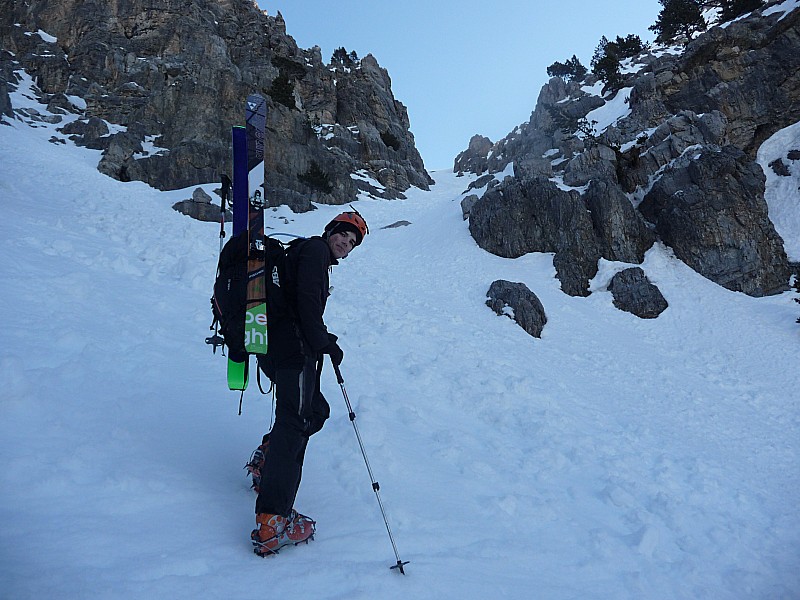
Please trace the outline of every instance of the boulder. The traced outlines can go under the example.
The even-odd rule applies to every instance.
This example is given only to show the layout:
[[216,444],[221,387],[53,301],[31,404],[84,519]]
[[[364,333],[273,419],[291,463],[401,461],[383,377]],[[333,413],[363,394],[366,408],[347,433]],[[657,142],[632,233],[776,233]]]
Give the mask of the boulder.
[[[203,201],[199,202],[192,200],[184,200],[174,204],[172,208],[178,212],[204,222],[220,222],[220,209],[218,205]],[[228,210],[226,210],[225,219],[229,223],[232,219],[232,213]]]
[[486,304],[499,315],[505,315],[511,318],[533,337],[540,338],[547,319],[543,306],[538,298],[526,285],[502,280],[497,280],[492,283],[488,291]]
[[410,222],[406,220],[401,220],[385,226],[380,229],[390,229],[402,227],[411,225],[411,222]]
[[587,205],[578,192],[561,190],[551,181],[539,178],[522,182],[508,177],[505,182],[489,190],[475,202],[470,212],[469,231],[481,248],[499,256],[514,258],[530,252],[555,252],[554,263],[562,290],[569,295],[589,296],[589,281],[597,272],[597,262],[601,255],[600,247],[594,233],[592,221]]
[[656,318],[669,306],[659,289],[648,280],[643,270],[638,267],[626,269],[615,274],[609,283],[608,290],[612,293],[614,306],[621,310],[631,313],[643,319],[651,319]]
[[199,203],[204,203],[211,204],[212,199],[202,188],[198,187],[193,191],[192,196],[192,201]]
[[477,201],[479,197],[475,194],[471,194],[462,199],[461,203],[460,203],[462,211],[462,216],[465,221],[468,218],[472,209]]

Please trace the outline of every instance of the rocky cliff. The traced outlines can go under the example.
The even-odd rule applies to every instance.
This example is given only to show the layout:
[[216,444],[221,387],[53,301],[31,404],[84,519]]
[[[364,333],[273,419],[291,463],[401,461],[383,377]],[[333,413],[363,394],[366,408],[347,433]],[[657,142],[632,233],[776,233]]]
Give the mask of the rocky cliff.
[[[104,150],[99,169],[120,180],[141,180],[161,189],[174,189],[216,180],[230,169],[230,127],[242,124],[244,100],[250,92],[265,95],[269,105],[266,142],[267,196],[273,204],[286,203],[298,210],[308,210],[311,202],[338,204],[354,200],[360,188],[378,197],[397,198],[412,185],[426,190],[432,182],[414,145],[406,108],[392,96],[390,77],[373,56],[325,65],[318,47],[302,50],[288,33],[281,15],[268,16],[251,0],[118,0],[107,2],[88,0],[0,0],[0,112],[7,118],[15,116],[7,91],[16,87],[20,68],[31,74],[53,113],[78,113],[65,131],[79,143]],[[21,118],[36,119],[35,115],[16,115]]]
[[586,296],[599,258],[641,264],[645,251],[658,239],[672,248],[677,256],[704,276],[730,289],[757,296],[788,290],[790,271],[782,240],[771,223],[764,198],[765,177],[755,158],[759,145],[776,132],[800,120],[800,10],[779,10],[780,3],[772,2],[742,19],[715,26],[683,47],[653,47],[624,64],[621,84],[609,90],[591,74],[580,82],[553,78],[543,87],[530,120],[496,143],[476,135],[455,161],[454,171],[482,174],[476,194],[466,203],[472,235],[485,250],[507,257],[534,251],[555,252],[554,264],[564,292]]

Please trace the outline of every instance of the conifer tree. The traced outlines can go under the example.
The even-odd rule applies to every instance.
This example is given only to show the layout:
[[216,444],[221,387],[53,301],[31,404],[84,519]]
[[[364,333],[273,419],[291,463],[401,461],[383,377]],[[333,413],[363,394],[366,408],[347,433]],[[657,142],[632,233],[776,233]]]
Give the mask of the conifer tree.
[[274,100],[292,109],[296,108],[296,104],[294,94],[294,84],[285,73],[281,71],[278,76],[274,79],[268,92],[269,96]]
[[588,70],[581,63],[577,56],[573,54],[573,57],[564,63],[555,62],[547,68],[547,74],[551,77],[560,77],[566,81],[581,81],[585,76]]
[[620,72],[620,60],[615,46],[613,42],[609,42],[605,36],[602,36],[596,48],[591,62],[592,72],[596,75],[610,87],[614,89],[618,88],[622,82],[622,76]]
[[346,67],[352,67],[357,65],[359,61],[356,51],[349,52],[343,47],[339,47],[332,53],[331,62]]
[[614,51],[620,59],[631,58],[644,51],[646,46],[638,35],[630,34],[624,38],[617,36],[614,42],[609,42],[609,46],[613,46]]
[[701,0],[658,0],[663,7],[655,24],[648,28],[657,34],[657,41],[664,42],[672,41],[680,36],[684,37],[687,44],[691,41],[693,33],[702,32],[707,28],[707,24],[702,14],[702,8],[703,4]]
[[732,20],[742,15],[753,11],[763,6],[763,0],[720,0],[720,9],[721,7],[720,20],[723,22]]

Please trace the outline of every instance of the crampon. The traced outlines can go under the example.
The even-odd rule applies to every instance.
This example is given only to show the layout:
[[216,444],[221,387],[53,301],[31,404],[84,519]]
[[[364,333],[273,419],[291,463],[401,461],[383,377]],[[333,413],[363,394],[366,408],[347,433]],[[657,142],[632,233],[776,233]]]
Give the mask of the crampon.
[[248,463],[244,467],[252,478],[251,488],[258,494],[260,491],[260,487],[262,476],[262,472],[265,461],[266,452],[269,446],[269,434],[266,434],[263,439],[262,444],[255,450],[253,452]]
[[257,523],[259,527],[251,532],[251,538],[255,554],[263,557],[278,554],[279,550],[288,545],[297,545],[314,539],[316,521],[293,510],[288,518],[279,515],[257,514]]

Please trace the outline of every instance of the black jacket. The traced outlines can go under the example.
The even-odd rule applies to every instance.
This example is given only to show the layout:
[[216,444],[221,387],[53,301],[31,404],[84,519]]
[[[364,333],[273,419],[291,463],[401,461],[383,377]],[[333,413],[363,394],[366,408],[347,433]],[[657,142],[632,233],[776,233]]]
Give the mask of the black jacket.
[[302,366],[305,356],[320,356],[322,349],[329,344],[329,334],[323,318],[329,292],[329,268],[339,262],[333,257],[327,242],[318,235],[310,238],[296,240],[291,243],[286,255],[286,266],[284,278],[284,293],[290,309],[291,316],[270,325],[268,331],[268,353],[267,366],[273,368],[296,368]]

